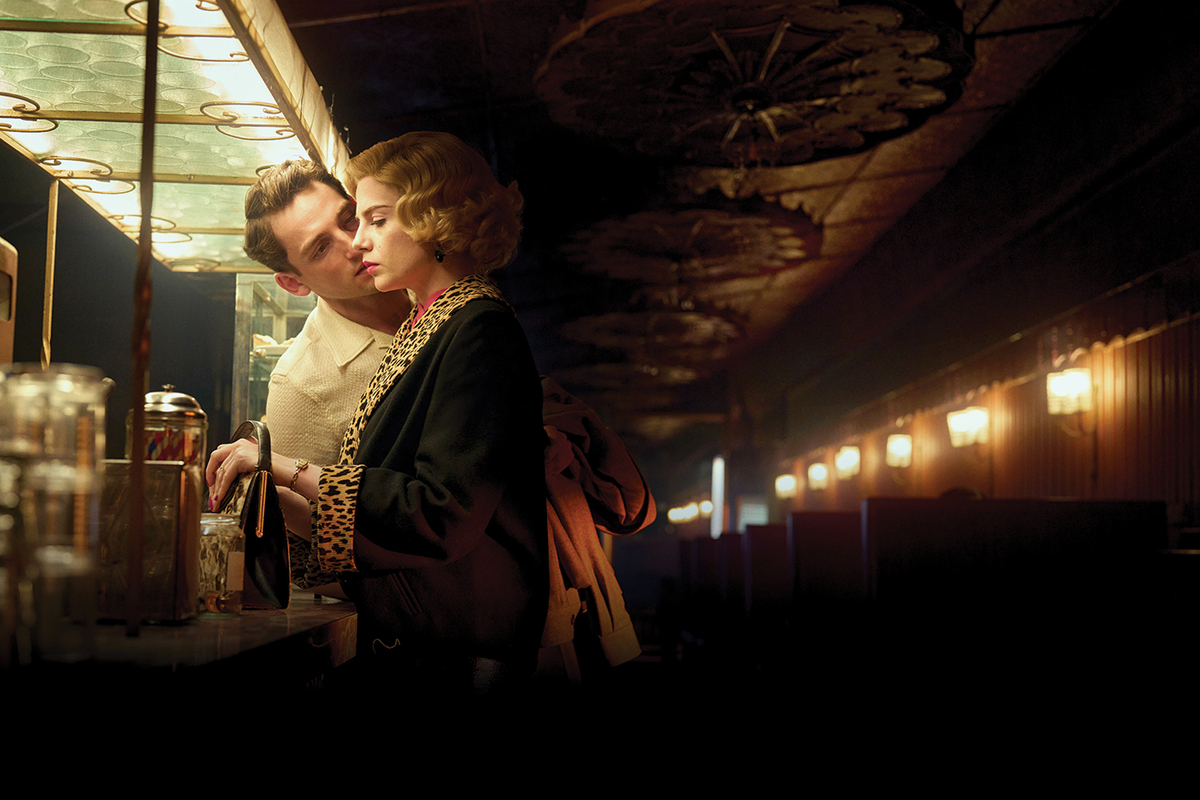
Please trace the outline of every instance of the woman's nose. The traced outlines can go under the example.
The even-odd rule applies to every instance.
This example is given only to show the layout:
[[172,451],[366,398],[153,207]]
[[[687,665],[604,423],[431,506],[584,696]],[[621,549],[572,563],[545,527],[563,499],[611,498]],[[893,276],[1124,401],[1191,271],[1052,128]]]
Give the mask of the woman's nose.
[[361,224],[354,233],[352,241],[352,245],[355,249],[362,250],[370,249],[370,246],[364,234],[366,230],[367,226]]

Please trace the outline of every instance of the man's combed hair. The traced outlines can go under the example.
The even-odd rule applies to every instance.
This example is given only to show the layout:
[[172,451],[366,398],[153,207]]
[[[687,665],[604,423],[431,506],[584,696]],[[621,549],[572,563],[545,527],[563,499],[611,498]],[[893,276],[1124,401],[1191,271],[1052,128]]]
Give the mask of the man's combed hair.
[[295,273],[296,269],[289,263],[286,251],[272,229],[269,217],[287,207],[297,195],[316,183],[327,184],[344,198],[351,199],[342,184],[319,164],[304,160],[290,160],[266,170],[247,193],[245,200],[245,214],[246,220],[244,250],[249,257],[277,272]]
[[414,242],[438,243],[446,253],[465,252],[476,262],[480,271],[485,273],[504,266],[515,257],[521,229],[520,215],[523,205],[523,198],[515,182],[506,188],[497,181],[485,159],[476,151],[451,134],[439,132],[413,132],[377,144],[352,159],[347,170],[347,186],[353,193],[362,179],[372,177],[397,189],[401,196],[395,208],[398,218]]

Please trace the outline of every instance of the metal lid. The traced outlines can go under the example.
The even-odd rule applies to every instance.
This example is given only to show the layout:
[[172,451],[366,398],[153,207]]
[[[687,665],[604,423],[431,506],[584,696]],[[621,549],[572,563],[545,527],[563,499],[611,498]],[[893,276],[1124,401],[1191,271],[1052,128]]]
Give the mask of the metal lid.
[[193,396],[174,391],[174,385],[166,384],[161,391],[146,393],[145,411],[148,416],[196,418],[202,420],[207,416]]

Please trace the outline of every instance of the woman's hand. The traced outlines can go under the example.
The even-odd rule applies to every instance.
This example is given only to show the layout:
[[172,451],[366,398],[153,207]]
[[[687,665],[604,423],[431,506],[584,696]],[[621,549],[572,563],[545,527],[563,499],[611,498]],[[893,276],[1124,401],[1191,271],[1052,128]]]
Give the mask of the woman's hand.
[[210,510],[215,510],[229,489],[240,474],[253,471],[257,468],[259,453],[257,442],[252,439],[243,439],[235,442],[221,445],[211,454],[206,470],[206,481],[209,488]]
[[[224,497],[229,488],[240,474],[257,470],[259,451],[257,443],[254,439],[243,439],[235,442],[221,445],[211,454],[206,471],[206,481],[209,487],[210,507],[215,507]],[[277,487],[284,491],[294,480],[293,491],[307,502],[316,499],[319,486],[320,466],[304,462],[303,469],[298,469],[300,463],[273,452],[271,456],[272,477]]]

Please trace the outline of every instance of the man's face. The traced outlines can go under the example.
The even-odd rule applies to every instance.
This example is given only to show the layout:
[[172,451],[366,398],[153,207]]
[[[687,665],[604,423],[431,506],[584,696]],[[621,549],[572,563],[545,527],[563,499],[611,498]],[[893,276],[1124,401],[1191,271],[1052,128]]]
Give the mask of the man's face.
[[287,254],[288,260],[297,273],[275,273],[276,282],[288,292],[301,296],[311,293],[333,303],[377,294],[372,277],[363,269],[361,252],[352,245],[357,225],[353,202],[343,198],[332,188],[322,183],[314,183],[295,196],[290,204],[269,218],[272,230]]

